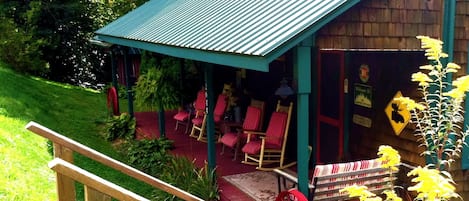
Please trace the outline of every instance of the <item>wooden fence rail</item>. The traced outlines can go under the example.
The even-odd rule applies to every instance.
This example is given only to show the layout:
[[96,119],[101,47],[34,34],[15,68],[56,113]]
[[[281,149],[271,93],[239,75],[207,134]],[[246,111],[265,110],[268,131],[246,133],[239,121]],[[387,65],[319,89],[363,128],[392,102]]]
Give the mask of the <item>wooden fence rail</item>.
[[[27,129],[41,136],[50,140],[54,143],[54,157],[59,158],[68,163],[73,164],[73,152],[79,153],[87,157],[119,171],[136,179],[144,182],[158,189],[160,189],[166,192],[184,200],[195,201],[201,201],[203,200],[185,191],[165,182],[140,171],[121,162],[107,156],[97,151],[66,137],[39,124],[34,122],[29,122],[26,126]],[[57,173],[57,187],[59,200],[75,200],[74,179],[61,173]],[[60,162],[60,166],[66,163]]]

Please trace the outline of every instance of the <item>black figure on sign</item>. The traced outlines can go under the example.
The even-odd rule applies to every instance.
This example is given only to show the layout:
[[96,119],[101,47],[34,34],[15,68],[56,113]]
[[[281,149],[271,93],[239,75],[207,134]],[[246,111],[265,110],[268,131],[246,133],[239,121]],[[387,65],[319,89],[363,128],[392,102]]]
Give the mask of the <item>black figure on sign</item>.
[[392,117],[391,119],[396,123],[404,123],[404,118],[400,113],[399,115],[399,111],[402,111],[400,110],[399,109],[399,105],[396,103],[392,103],[392,107],[393,109],[392,113]]

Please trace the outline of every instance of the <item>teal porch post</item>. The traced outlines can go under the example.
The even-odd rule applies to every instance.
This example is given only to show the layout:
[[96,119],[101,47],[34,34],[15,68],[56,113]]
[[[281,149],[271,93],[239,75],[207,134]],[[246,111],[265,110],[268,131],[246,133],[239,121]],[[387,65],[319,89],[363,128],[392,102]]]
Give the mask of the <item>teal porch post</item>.
[[208,63],[204,63],[205,76],[207,99],[207,109],[206,107],[207,115],[206,125],[207,139],[207,151],[208,157],[207,155],[208,165],[210,171],[214,169],[216,165],[215,152],[215,145],[214,132],[215,128],[213,112],[215,103],[213,85],[213,64]]
[[[468,170],[469,168],[469,146],[464,146],[462,149],[461,159],[462,167],[463,170]],[[464,117],[464,126],[463,128],[465,132],[468,128],[469,130],[469,100],[466,98],[464,112],[465,110]],[[468,51],[467,56],[467,61],[466,74],[469,74],[469,44],[467,50]],[[466,138],[465,142],[469,144],[469,138]],[[466,96],[467,98],[469,95],[469,91],[467,94],[466,92]]]
[[[443,51],[448,54],[448,57],[443,59],[443,64],[445,67],[447,63],[453,61],[454,38],[455,21],[456,5],[456,0],[445,0],[444,3],[444,8],[443,12],[444,12],[443,18],[442,33],[443,47]],[[448,74],[447,79],[447,81],[451,82],[452,80],[452,74]]]
[[130,77],[130,73],[132,65],[132,61],[129,54],[129,49],[130,48],[126,47],[124,49],[124,69],[125,73],[126,87],[128,99],[128,112],[132,118],[134,117],[133,100],[132,84],[131,81]]
[[311,92],[311,60],[312,53],[311,48],[313,44],[313,39],[310,37],[306,39],[296,47],[295,58],[294,58],[298,81],[297,108],[297,150],[298,172],[298,186],[300,191],[309,198],[308,182],[309,178],[308,174],[309,168],[309,148],[308,150],[309,140],[309,96]]

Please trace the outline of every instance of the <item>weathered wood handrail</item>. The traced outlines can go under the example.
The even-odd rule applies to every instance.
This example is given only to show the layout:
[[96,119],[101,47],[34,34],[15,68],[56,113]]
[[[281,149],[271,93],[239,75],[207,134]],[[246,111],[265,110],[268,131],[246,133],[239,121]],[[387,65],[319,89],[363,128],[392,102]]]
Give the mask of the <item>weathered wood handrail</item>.
[[144,182],[154,187],[185,200],[196,201],[203,201],[203,200],[185,191],[165,182],[140,171],[132,167],[114,159],[107,156],[97,151],[79,143],[60,134],[35,122],[30,122],[26,125],[26,129],[27,129],[41,136],[50,140],[55,144],[58,144],[69,149],[101,163],[112,168],[130,176],[136,179]]
[[83,184],[88,188],[91,187],[91,188],[110,196],[119,200],[134,201],[147,201],[149,200],[128,190],[106,180],[76,166],[59,158],[56,158],[49,163],[49,168],[60,174],[65,175],[70,178]]

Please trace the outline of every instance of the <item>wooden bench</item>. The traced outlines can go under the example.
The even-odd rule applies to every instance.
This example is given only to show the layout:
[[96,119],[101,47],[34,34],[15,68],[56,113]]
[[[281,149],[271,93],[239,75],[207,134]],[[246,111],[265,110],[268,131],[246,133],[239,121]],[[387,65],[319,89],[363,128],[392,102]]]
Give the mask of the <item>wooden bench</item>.
[[[311,181],[308,185],[310,192],[310,200],[341,200],[348,199],[348,194],[338,192],[345,187],[354,185],[364,185],[368,187],[368,190],[376,194],[380,194],[385,190],[392,188],[392,183],[396,180],[395,176],[397,172],[393,173],[393,177],[389,174],[389,170],[381,168],[381,162],[374,159],[370,160],[365,160],[342,163],[320,165],[316,165]],[[284,189],[287,189],[286,180],[294,184],[290,187],[296,187],[298,180],[295,172],[284,169],[275,169],[274,172],[277,173],[278,183],[278,189],[280,193],[283,185]]]

